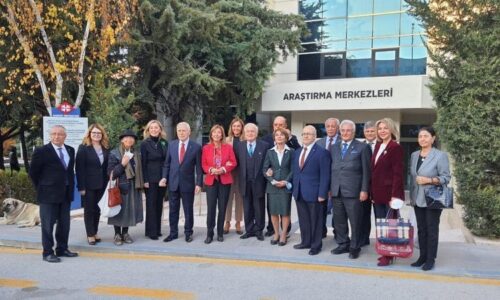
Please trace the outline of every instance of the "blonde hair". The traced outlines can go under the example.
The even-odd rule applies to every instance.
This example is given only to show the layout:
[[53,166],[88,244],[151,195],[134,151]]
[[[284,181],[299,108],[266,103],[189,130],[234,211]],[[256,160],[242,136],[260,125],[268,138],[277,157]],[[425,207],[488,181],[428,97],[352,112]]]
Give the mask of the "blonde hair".
[[214,142],[212,138],[212,134],[214,130],[220,129],[222,134],[222,136],[221,143],[225,143],[225,133],[224,129],[221,125],[217,124],[215,126],[214,124],[210,130],[209,137],[209,143],[213,143]]
[[239,122],[241,125],[241,132],[239,138],[241,140],[242,140],[244,132],[244,130],[243,130],[245,125],[243,120],[241,118],[237,117],[235,117],[231,122],[228,129],[228,133],[227,140],[232,142],[234,138],[234,135],[232,129],[232,125],[235,123]]
[[85,133],[82,143],[84,145],[88,146],[92,145],[92,142],[90,137],[91,135],[91,131],[95,128],[96,128],[101,131],[102,135],[101,141],[100,142],[101,146],[107,149],[109,149],[109,138],[103,126],[97,123],[93,123],[95,124],[91,124]]
[[152,124],[156,124],[160,127],[161,131],[160,132],[160,136],[161,138],[166,140],[167,136],[162,124],[157,120],[152,120],[148,122],[143,132],[144,139],[146,139],[150,137],[149,129]]
[[394,121],[390,118],[385,118],[378,120],[375,125],[377,129],[377,138],[379,141],[381,140],[378,135],[378,125],[382,123],[386,125],[389,129],[390,130],[392,139],[396,141],[399,141],[400,135],[399,131]]

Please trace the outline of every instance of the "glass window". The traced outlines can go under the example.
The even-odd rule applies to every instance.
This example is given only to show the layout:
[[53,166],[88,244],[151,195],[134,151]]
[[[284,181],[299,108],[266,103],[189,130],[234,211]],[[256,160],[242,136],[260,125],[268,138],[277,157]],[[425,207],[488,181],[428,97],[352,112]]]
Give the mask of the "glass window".
[[299,55],[298,60],[299,69],[298,72],[298,79],[303,80],[320,79],[320,75],[321,55],[319,54],[308,54],[306,55]]
[[427,51],[425,47],[400,47],[399,52],[399,75],[422,75],[426,74]]
[[325,1],[323,13],[324,18],[345,17],[347,13],[347,0],[328,0],[330,1]]
[[398,47],[399,45],[399,38],[379,38],[373,40],[373,48],[391,48]]
[[311,20],[318,19],[322,18],[322,12],[323,8],[321,2],[324,2],[321,0],[300,0],[299,3],[299,13],[304,16],[306,20]]
[[322,21],[316,21],[314,22],[310,22],[306,23],[307,26],[311,34],[307,36],[302,39],[302,42],[321,42],[323,33],[323,26],[324,22]]
[[373,57],[373,76],[381,76],[396,75],[398,71],[397,63],[398,63],[397,56],[398,58],[398,53],[397,49],[393,49],[389,50],[374,50]]
[[347,77],[367,77],[371,76],[372,70],[371,72],[372,67],[371,56],[371,50],[363,50],[359,51],[348,51],[346,55],[347,59],[346,69],[346,73]]
[[373,9],[373,0],[350,0],[348,3],[348,15],[351,16],[367,14],[371,14]]
[[320,52],[322,48],[323,48],[321,44],[317,43],[307,43],[309,44],[304,44],[300,45],[304,48],[301,51],[301,53],[314,52]]
[[332,52],[345,51],[346,49],[346,40],[341,40],[343,41],[337,41],[327,42],[325,45],[325,51]]
[[390,14],[388,15],[384,15],[374,16],[373,36],[395,36],[399,35],[400,14]]
[[374,0],[374,13],[380,13],[394,11],[400,11],[401,7],[401,1],[399,0]]
[[324,54],[323,57],[323,65],[322,63],[323,71],[323,76],[321,76],[327,78],[336,77],[345,77],[345,66],[344,61],[345,57],[345,53],[330,53],[328,54]]
[[425,29],[421,26],[419,21],[412,16],[407,13],[402,13],[401,16],[401,33],[399,33],[403,35],[408,34],[412,34],[425,33]]
[[348,21],[347,27],[348,39],[357,38],[371,38],[372,34],[372,17],[370,16],[368,17],[349,18]]
[[348,40],[347,44],[347,48],[348,50],[361,49],[368,49],[372,48],[372,40],[370,39],[365,39],[361,40]]
[[424,35],[415,35],[411,36],[407,36],[401,37],[401,41],[400,45],[403,46],[412,46],[410,45],[417,46],[424,46],[425,43],[427,39],[428,38]]
[[323,39],[328,40],[342,40],[346,39],[346,19],[331,19],[333,20],[329,20],[325,21]]

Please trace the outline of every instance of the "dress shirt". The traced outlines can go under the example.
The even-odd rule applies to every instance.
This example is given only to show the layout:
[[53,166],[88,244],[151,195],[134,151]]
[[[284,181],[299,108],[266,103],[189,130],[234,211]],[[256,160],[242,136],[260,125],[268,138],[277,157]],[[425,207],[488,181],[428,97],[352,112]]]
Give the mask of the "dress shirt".
[[52,143],[51,143],[55,150],[58,157],[59,157],[59,148],[62,148],[62,152],[64,157],[64,160],[67,167],[69,163],[69,155],[64,145],[64,143],[62,146],[58,146]]
[[304,158],[304,164],[307,160],[307,158],[311,151],[311,150],[313,147],[315,143],[316,142],[312,142],[312,143],[306,146],[307,145],[303,145],[299,158],[299,160],[301,156],[302,157],[304,150],[305,147],[307,147],[307,151]]
[[178,156],[180,159],[180,152],[182,147],[182,143],[184,143],[185,150],[187,153],[188,142],[189,144],[189,138],[187,139],[183,142],[184,141],[179,140],[178,149]]

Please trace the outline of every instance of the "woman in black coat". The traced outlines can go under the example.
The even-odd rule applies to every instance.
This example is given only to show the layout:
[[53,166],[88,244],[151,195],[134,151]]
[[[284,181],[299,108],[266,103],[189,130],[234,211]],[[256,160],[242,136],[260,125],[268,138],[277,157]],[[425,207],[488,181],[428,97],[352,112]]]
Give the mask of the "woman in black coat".
[[107,134],[103,127],[98,124],[92,124],[88,129],[81,144],[78,149],[76,157],[76,165],[77,187],[82,197],[84,210],[84,221],[89,245],[94,245],[101,240],[97,235],[98,227],[100,216],[100,211],[98,203],[104,192],[108,182],[108,178],[106,174],[107,170],[109,150],[109,142]]
[[144,130],[144,140],[141,144],[141,150],[142,166],[144,181],[144,186],[146,193],[146,212],[145,235],[153,240],[157,240],[161,233],[161,223],[163,208],[163,202],[166,191],[166,187],[160,187],[159,182],[162,178],[162,168],[166,157],[167,147],[166,134],[161,123],[156,120],[151,120],[146,126]]

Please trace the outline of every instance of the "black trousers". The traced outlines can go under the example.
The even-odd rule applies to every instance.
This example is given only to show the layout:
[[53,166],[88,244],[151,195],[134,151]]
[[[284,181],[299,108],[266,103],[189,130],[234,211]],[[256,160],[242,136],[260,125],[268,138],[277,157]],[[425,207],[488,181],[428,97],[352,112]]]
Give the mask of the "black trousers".
[[245,195],[243,200],[244,212],[245,232],[253,234],[262,233],[265,225],[265,195],[260,196],[254,194],[255,187],[253,181],[247,181]]
[[362,202],[361,203],[361,213],[360,236],[359,238],[361,245],[366,245],[370,243],[371,221],[371,212],[372,204],[370,199],[367,200]]
[[217,236],[223,236],[223,228],[225,219],[225,215],[230,192],[231,184],[223,184],[216,180],[215,180],[212,186],[206,186],[207,206],[207,236],[213,237],[214,231],[215,226],[217,226]]
[[392,216],[387,216],[387,214],[389,210],[389,205],[385,204],[378,204],[374,203],[373,205],[375,218],[385,218],[387,217],[392,218]]
[[[323,220],[323,235],[326,236],[327,234],[327,223],[326,225],[328,212],[330,210],[332,210],[333,204],[332,205],[333,200],[334,199],[330,198],[326,200],[327,204],[324,206],[323,215],[324,219]],[[334,217],[332,212],[332,219],[331,221],[332,231],[335,237]]]
[[187,236],[193,234],[194,215],[193,210],[194,196],[194,192],[169,191],[169,215],[170,235],[174,236],[178,236],[178,228],[180,205],[182,200],[182,204],[185,218],[184,232]]
[[415,206],[414,208],[416,217],[418,232],[418,236],[420,251],[420,257],[424,258],[428,261],[434,261],[437,256],[438,245],[439,235],[439,230],[440,216],[443,210],[439,209],[433,209],[423,208]]
[[40,207],[41,229],[42,237],[43,255],[44,257],[49,255],[54,254],[54,236],[53,238],[54,225],[57,223],[55,234],[57,245],[55,250],[56,254],[61,253],[68,249],[68,242],[70,227],[70,202],[65,202],[61,203],[40,203]]
[[166,189],[165,187],[159,187],[157,183],[153,183],[149,182],[149,188],[145,189],[146,199],[146,212],[145,231],[145,235],[149,237],[157,237],[161,235],[161,222],[163,210],[163,203],[165,195]]
[[322,239],[324,222],[323,220],[326,201],[320,202],[317,201],[313,202],[306,202],[299,195],[299,199],[296,199],[296,203],[300,229],[301,235],[301,244],[302,244],[315,250],[322,250]]
[[82,197],[84,212],[84,221],[86,232],[88,237],[92,237],[96,235],[98,231],[98,227],[100,218],[100,208],[98,207],[98,203],[104,193],[105,189],[101,189],[97,190],[85,190],[85,196]]
[[[353,250],[359,249],[361,244],[359,238],[361,219],[362,214],[361,201],[357,198],[344,197],[340,194],[339,197],[333,198],[333,216],[335,220],[335,224],[336,242],[341,246],[348,247]],[[351,227],[351,236],[349,239],[349,230],[348,221]]]

